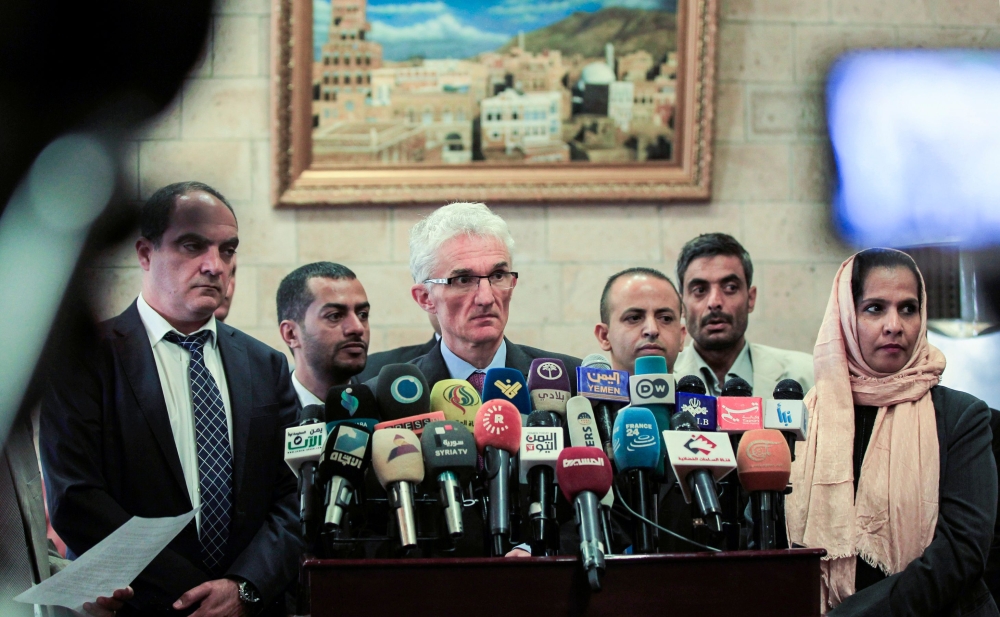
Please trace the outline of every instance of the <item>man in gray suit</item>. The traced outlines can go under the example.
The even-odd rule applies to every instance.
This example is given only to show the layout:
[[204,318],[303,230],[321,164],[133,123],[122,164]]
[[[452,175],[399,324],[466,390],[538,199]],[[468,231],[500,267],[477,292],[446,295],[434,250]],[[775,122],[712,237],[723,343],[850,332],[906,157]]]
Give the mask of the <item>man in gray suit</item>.
[[777,382],[789,378],[798,381],[806,392],[814,385],[812,355],[748,342],[745,337],[749,315],[754,309],[757,289],[752,285],[753,267],[749,254],[734,237],[720,233],[703,234],[688,242],[682,249],[677,261],[677,274],[682,293],[688,332],[694,343],[681,352],[673,368],[675,376],[697,375],[707,384],[710,394],[718,396],[726,380],[737,376],[746,380],[752,387],[755,396],[770,398]]

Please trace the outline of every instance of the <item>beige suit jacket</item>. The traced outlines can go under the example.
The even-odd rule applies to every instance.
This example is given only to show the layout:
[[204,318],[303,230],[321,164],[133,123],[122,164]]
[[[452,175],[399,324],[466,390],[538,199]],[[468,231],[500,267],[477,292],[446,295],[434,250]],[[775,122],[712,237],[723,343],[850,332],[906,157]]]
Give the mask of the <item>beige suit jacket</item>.
[[[784,379],[794,379],[800,383],[805,393],[814,386],[813,356],[803,352],[781,349],[750,342],[750,355],[753,368],[753,392],[756,397],[771,398],[774,388],[778,382]],[[700,375],[697,354],[692,345],[688,345],[678,356],[673,369],[673,374],[678,378],[687,375]]]

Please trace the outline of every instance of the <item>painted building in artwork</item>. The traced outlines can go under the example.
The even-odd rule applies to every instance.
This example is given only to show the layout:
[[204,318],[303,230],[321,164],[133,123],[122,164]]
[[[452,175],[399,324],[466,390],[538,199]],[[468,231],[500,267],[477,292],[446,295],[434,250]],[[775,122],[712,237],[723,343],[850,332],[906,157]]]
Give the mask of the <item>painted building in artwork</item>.
[[336,123],[369,119],[373,117],[368,109],[372,86],[372,72],[382,66],[382,46],[378,43],[367,40],[371,27],[366,18],[366,0],[331,0],[331,19],[328,42],[322,46],[320,59],[313,63],[313,128],[329,126]]
[[496,96],[484,99],[481,104],[481,145],[484,157],[488,160],[523,160],[529,162],[560,162],[569,160],[569,147],[561,139],[561,107],[562,95],[559,91],[521,93],[513,89],[507,89]]
[[401,122],[362,122],[344,122],[314,131],[313,142],[313,163],[321,168],[323,164],[402,164],[426,162],[427,149],[423,126],[409,126]]

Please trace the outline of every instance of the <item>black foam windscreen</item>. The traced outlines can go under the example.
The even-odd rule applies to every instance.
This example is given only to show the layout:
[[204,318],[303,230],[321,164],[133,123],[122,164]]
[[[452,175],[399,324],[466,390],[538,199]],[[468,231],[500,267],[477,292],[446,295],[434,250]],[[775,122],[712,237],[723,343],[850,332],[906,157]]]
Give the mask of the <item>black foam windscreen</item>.
[[414,364],[390,364],[383,367],[379,372],[375,395],[383,420],[389,421],[430,412],[430,389],[423,373]]
[[527,418],[525,426],[529,427],[551,427],[555,426],[551,413],[546,411],[536,410],[531,413]]
[[777,383],[773,392],[773,399],[778,400],[804,400],[804,395],[803,388],[798,381],[791,379],[784,379]]
[[676,387],[676,392],[681,392],[706,395],[707,391],[706,385],[702,379],[695,375],[686,375],[679,380]]
[[739,377],[734,377],[726,381],[721,392],[722,396],[739,397],[752,397],[753,395],[752,389],[747,381]]
[[462,423],[449,420],[431,422],[424,427],[421,437],[421,447],[426,469],[430,475],[445,471],[453,471],[465,475],[470,475],[475,472],[477,457],[477,449],[473,435]]
[[360,418],[372,418],[382,420],[375,396],[367,385],[361,384],[349,384],[331,387],[327,394],[326,403],[326,421],[330,422]]
[[325,406],[317,404],[302,406],[297,415],[297,422],[299,425],[303,425],[326,421]]
[[690,431],[701,431],[693,415],[690,412],[682,411],[676,413],[671,416],[670,421],[671,430]]

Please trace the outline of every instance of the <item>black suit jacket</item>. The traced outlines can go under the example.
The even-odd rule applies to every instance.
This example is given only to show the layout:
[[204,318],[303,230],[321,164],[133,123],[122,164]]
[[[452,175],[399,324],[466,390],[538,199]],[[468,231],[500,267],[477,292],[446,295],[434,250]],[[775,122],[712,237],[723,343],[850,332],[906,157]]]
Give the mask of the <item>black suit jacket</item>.
[[[53,370],[41,412],[41,451],[52,524],[74,555],[82,554],[134,516],[163,517],[180,515],[192,509],[150,343],[134,302],[124,313],[102,324],[100,339],[82,363]],[[295,578],[303,544],[298,534],[295,478],[283,460],[283,430],[294,422],[297,403],[285,355],[219,321],[217,325],[218,343],[229,389],[233,427],[233,508],[227,554],[221,565],[227,576],[239,576],[253,583],[269,606]],[[143,613],[166,611],[184,592],[215,577],[202,570],[198,537],[193,520],[132,584],[136,593],[129,607]]]
[[422,344],[402,347],[376,353],[368,356],[365,368],[357,377],[358,381],[362,383],[377,376],[381,368],[389,364],[407,363],[430,352],[437,345],[437,338],[432,336],[430,340]]
[[[530,370],[532,360],[539,358],[550,358],[562,360],[569,374],[572,393],[576,395],[576,368],[580,366],[581,360],[571,356],[550,352],[527,346],[515,345],[505,338],[507,347],[505,367],[517,369],[527,377]],[[485,548],[487,544],[483,536],[483,518],[473,508],[466,508],[462,514],[465,525],[465,537],[458,542],[454,552],[448,554],[456,556],[481,556],[488,553]],[[452,378],[442,355],[440,341],[435,341],[433,348],[426,354],[409,361],[421,370],[429,385]],[[562,549],[564,553],[576,553],[578,542],[572,523],[573,518],[572,509],[559,494],[557,504],[557,516],[560,523],[565,525],[569,531],[561,535],[565,536]],[[374,392],[377,387],[377,375],[366,382]],[[519,536],[515,533],[518,542],[527,539],[527,530],[522,530]],[[526,513],[527,503],[525,502],[522,515],[522,521],[527,521]]]
[[[560,359],[566,367],[570,379],[572,394],[576,396],[576,368],[581,365],[581,360],[577,358],[563,354],[554,353],[531,347],[513,344],[505,337],[507,352],[505,367],[519,370],[527,378],[532,360],[542,358]],[[440,381],[451,378],[442,354],[439,340],[428,353],[411,361],[423,372],[430,386]]]
[[939,615],[995,616],[1000,614],[984,581],[983,576],[992,540],[997,507],[997,469],[993,454],[990,411],[984,402],[968,394],[940,386],[931,389],[936,415],[940,457],[939,512],[933,540],[920,557],[909,564],[904,570],[850,596],[829,615],[839,617],[860,615],[883,616]]

